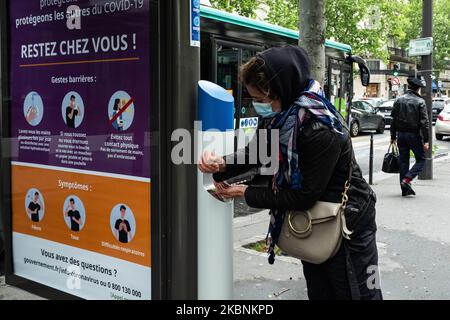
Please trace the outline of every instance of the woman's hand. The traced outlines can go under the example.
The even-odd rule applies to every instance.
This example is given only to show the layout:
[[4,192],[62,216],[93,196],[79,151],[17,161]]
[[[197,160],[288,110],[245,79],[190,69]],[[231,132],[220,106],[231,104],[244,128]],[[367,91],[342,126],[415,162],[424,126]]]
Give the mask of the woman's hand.
[[224,171],[226,165],[225,160],[220,157],[218,157],[212,152],[207,151],[203,153],[202,157],[199,162],[198,167],[201,172],[206,173],[215,173],[219,172]]
[[236,185],[234,186],[229,186],[225,188],[218,188],[216,194],[221,197],[225,199],[231,199],[243,197],[245,196],[245,193],[248,187],[247,185]]

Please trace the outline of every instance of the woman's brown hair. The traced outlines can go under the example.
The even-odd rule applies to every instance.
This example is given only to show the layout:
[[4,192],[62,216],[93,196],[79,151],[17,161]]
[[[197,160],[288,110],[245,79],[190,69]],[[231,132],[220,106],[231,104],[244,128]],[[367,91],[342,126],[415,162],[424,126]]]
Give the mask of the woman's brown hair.
[[252,57],[248,62],[241,66],[239,77],[240,82],[247,86],[252,86],[262,93],[267,97],[271,99],[277,99],[274,97],[270,87],[270,80],[267,76],[264,69],[265,61],[258,57]]

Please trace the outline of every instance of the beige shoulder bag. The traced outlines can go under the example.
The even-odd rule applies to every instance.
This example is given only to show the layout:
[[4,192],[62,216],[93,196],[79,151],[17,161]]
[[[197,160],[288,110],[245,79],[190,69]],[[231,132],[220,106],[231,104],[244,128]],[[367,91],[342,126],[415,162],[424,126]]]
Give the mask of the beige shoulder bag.
[[352,173],[352,168],[353,162],[350,163],[350,174],[345,186],[341,203],[334,203],[319,201],[310,210],[304,211],[287,211],[284,220],[277,246],[285,253],[291,256],[313,264],[321,264],[335,256],[340,248],[343,238],[350,240],[350,235],[353,233],[347,229],[345,216],[344,212],[348,201],[348,194]]

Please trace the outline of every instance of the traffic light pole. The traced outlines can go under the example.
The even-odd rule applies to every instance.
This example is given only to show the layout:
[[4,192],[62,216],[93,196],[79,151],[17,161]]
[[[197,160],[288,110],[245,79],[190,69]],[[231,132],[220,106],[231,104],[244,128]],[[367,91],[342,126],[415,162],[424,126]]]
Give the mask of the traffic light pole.
[[[432,80],[433,58],[431,53],[430,55],[422,56],[422,70],[421,74],[425,79],[427,84],[426,88],[422,89],[424,97],[426,101],[428,111],[428,115],[430,122],[429,134],[430,140],[430,147],[426,154],[426,162],[425,167],[423,171],[419,177],[419,179],[424,180],[433,180],[433,138],[432,115]],[[433,36],[433,0],[423,0],[423,24],[422,37],[424,38]]]

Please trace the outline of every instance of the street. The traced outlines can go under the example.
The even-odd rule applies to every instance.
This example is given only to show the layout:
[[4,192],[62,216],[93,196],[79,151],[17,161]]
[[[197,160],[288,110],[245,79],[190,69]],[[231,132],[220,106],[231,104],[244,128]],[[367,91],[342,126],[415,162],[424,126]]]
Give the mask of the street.
[[[362,132],[359,136],[352,139],[356,158],[359,165],[360,165],[363,175],[366,176],[369,174],[370,148],[370,132]],[[389,127],[387,127],[383,135],[374,133],[374,173],[380,172],[381,170],[384,157],[388,149],[390,141],[390,136]],[[450,139],[445,139],[442,141],[437,141],[433,135],[433,143],[439,147],[434,155],[438,157],[449,152],[450,147]],[[411,163],[413,163],[414,159],[411,159]]]

